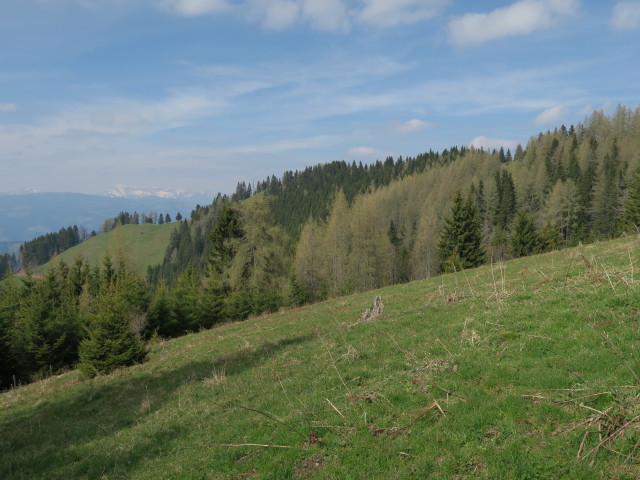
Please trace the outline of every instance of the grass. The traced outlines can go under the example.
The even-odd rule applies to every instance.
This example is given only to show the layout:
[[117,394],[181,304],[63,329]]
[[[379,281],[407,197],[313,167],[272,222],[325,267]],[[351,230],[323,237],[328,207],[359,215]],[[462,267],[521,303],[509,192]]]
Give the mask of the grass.
[[[290,478],[347,479],[376,478],[631,479],[640,477],[640,369],[636,361],[640,299],[637,265],[640,239],[633,237],[517,260],[348,297],[223,326],[152,345],[149,362],[88,381],[75,371],[0,394],[0,477],[4,479],[40,478],[167,479],[283,479]],[[368,322],[357,322],[377,294],[385,304],[385,317]]]
[[70,266],[77,256],[81,256],[92,266],[100,264],[107,253],[115,257],[120,246],[126,252],[133,271],[144,278],[147,272],[147,267],[162,263],[171,234],[178,224],[178,222],[160,225],[147,224],[133,225],[126,225],[113,231],[90,238],[82,243],[63,252],[47,263],[37,268],[34,273],[40,274],[46,271],[50,265],[55,264],[62,260]]

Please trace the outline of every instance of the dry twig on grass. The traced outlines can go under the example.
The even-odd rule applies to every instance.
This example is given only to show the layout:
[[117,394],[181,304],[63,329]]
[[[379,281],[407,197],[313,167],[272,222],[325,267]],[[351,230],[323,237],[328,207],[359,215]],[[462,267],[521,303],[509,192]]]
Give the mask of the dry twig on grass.
[[231,444],[220,444],[204,442],[198,442],[199,445],[210,447],[251,447],[274,448],[289,449],[300,448],[298,447],[282,445],[263,444],[253,443]]
[[[284,426],[288,429],[302,437],[302,438],[307,439],[307,435],[306,435],[298,430],[287,424],[281,420],[270,414],[266,412],[253,408],[238,404],[232,404],[228,407],[237,407],[249,411],[257,413],[264,416],[269,419],[278,423]],[[224,408],[226,407],[222,405],[216,404]]]

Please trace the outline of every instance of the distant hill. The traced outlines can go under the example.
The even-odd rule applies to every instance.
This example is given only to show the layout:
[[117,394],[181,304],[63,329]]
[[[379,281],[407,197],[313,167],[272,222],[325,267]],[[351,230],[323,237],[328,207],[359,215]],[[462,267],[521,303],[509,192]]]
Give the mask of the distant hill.
[[12,244],[25,242],[43,234],[57,231],[62,228],[74,225],[86,228],[89,232],[93,230],[99,231],[103,221],[107,218],[116,216],[120,211],[137,212],[149,212],[168,213],[173,219],[178,211],[186,218],[198,203],[205,204],[210,203],[212,199],[202,196],[171,198],[165,198],[158,196],[130,197],[121,197],[72,193],[34,193],[32,194],[0,194],[0,247],[8,251]]
[[127,252],[127,261],[130,262],[130,267],[138,274],[145,277],[148,266],[161,263],[172,232],[180,224],[178,222],[161,225],[144,224],[138,225],[126,225],[113,231],[93,237],[76,246],[69,249],[57,256],[49,262],[37,268],[35,273],[44,273],[49,266],[62,260],[70,265],[76,257],[81,256],[94,267],[101,262],[106,254],[115,256],[120,247],[122,241],[122,251]]

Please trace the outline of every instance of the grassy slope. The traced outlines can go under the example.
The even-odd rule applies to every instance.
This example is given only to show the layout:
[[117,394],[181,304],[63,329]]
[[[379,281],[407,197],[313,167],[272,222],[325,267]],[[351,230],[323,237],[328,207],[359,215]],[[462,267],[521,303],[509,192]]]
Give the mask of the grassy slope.
[[[629,238],[523,259],[339,299],[221,327],[153,345],[148,363],[89,381],[72,372],[0,395],[0,477],[5,479],[36,478],[245,479],[280,478],[541,478],[638,478],[640,465],[605,448],[640,457],[638,423],[624,424],[640,413],[638,368],[630,358],[636,346],[640,289],[636,273],[640,238]],[[354,323],[378,293],[385,303],[386,317],[367,323]],[[598,430],[603,439],[621,427],[619,438],[599,445]],[[605,338],[629,361],[622,361]],[[273,446],[236,446],[249,443]]]
[[93,237],[72,248],[65,251],[49,262],[39,267],[34,273],[44,273],[49,266],[62,260],[70,265],[76,257],[80,255],[93,266],[102,262],[104,256],[108,253],[113,256],[118,249],[119,242],[121,241],[128,256],[134,271],[142,276],[146,276],[148,266],[158,264],[162,262],[172,232],[179,223],[172,223],[161,225],[144,224],[138,225],[126,225],[122,227],[121,231],[115,230],[111,232]]

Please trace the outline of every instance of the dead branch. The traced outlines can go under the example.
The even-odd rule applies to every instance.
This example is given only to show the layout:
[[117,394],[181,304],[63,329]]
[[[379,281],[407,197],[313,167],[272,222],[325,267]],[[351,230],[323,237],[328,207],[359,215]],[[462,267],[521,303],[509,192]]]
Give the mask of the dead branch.
[[274,448],[278,448],[289,449],[298,448],[298,447],[282,445],[262,444],[253,443],[233,444],[219,444],[204,442],[199,442],[197,443],[204,446],[213,447],[253,447]]
[[382,328],[381,330],[389,336],[389,337],[398,349],[410,360],[415,362],[416,361],[416,357],[414,354],[403,349],[394,338],[386,329]]
[[307,435],[306,435],[272,415],[266,412],[250,407],[238,404],[233,404],[229,406],[231,406],[240,408],[245,410],[254,412],[264,416],[269,419],[278,423],[302,437],[302,438],[307,439]]
[[329,399],[325,398],[325,399],[334,410],[344,419],[346,418],[340,411]]

